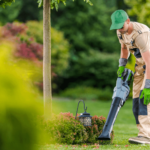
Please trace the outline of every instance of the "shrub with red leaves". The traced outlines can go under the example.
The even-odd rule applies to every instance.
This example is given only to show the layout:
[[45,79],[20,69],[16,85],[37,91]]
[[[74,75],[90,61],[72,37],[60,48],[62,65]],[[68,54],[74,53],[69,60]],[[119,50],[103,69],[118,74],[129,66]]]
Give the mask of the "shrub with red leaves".
[[54,117],[50,120],[45,121],[44,118],[41,122],[42,128],[44,128],[47,134],[48,132],[49,136],[49,143],[58,143],[63,144],[61,143],[68,144],[80,144],[84,141],[86,141],[88,137],[86,131],[86,130],[82,124],[77,120],[76,121],[74,116],[73,118],[73,115],[69,113],[60,113],[59,115],[53,116]]
[[35,42],[33,37],[28,37],[26,33],[27,29],[27,26],[25,24],[21,23],[16,23],[16,22],[14,23],[8,23],[3,27],[2,32],[2,37],[7,39],[9,38],[13,39],[15,43],[17,46],[16,50],[14,54],[16,57],[23,58],[31,60],[41,61],[43,58],[43,45]]
[[[16,47],[14,53],[16,60],[20,60],[20,58],[26,59],[33,62],[41,70],[40,72],[42,72],[43,62],[42,63],[43,55],[43,24],[42,22],[34,21],[28,21],[25,25],[25,23],[14,22],[12,23],[8,23],[2,27],[0,27],[0,41],[4,40],[10,42],[12,42]],[[54,77],[62,75],[64,71],[68,66],[69,58],[69,49],[70,47],[68,42],[64,37],[63,33],[54,29],[55,28],[51,28],[51,66],[52,70],[51,71],[52,83],[52,87],[53,91],[57,89],[58,87],[54,80]],[[34,84],[35,82],[37,87],[38,86],[41,92],[43,88],[41,88],[42,84],[42,73],[41,73],[39,79],[39,81],[33,81]]]
[[114,136],[114,131],[111,132],[111,140],[109,141],[100,140],[100,141],[97,140],[98,136],[102,133],[102,130],[106,120],[105,117],[101,116],[99,117],[95,115],[95,116],[92,117],[92,126],[88,126],[84,128],[86,128],[86,132],[87,132],[89,138],[88,138],[86,142],[89,143],[95,143],[104,144],[108,143],[106,144],[112,143]]
[[[15,22],[13,23],[8,23],[4,26],[2,27],[1,32],[2,30],[1,37],[1,38],[12,41],[15,44],[16,48],[14,52],[14,57],[17,59],[26,59],[30,61],[34,62],[34,63],[41,71],[42,73],[42,67],[43,67],[42,63],[43,55],[43,45],[35,42],[33,37],[31,37],[27,36],[26,31],[27,33],[27,28],[26,24],[22,23]],[[35,81],[34,79],[33,84],[38,87],[40,91],[43,91],[43,87],[42,86],[43,84],[41,80],[39,81]],[[52,72],[52,76],[56,74]],[[39,78],[42,79],[42,77]]]
[[17,50],[14,55],[17,57],[21,58],[25,58],[31,60],[36,60],[36,61],[38,60],[42,60],[43,58],[43,46],[41,44],[35,43],[31,43],[29,46],[27,43],[23,42],[24,43],[19,44],[17,48]]
[[[111,136],[111,141],[98,141],[97,138],[100,134],[101,133],[106,120],[103,116],[97,117],[98,116],[93,116],[92,119],[92,126],[90,127],[84,127],[80,121],[79,122],[79,118],[75,119],[75,117],[69,112],[67,113],[61,113],[58,115],[52,117],[54,118],[48,121],[43,121],[42,119],[41,124],[45,126],[44,127],[45,131],[50,134],[50,139],[51,143],[57,142],[55,143],[72,144],[78,144],[87,143],[91,144],[100,143],[98,144],[112,143],[114,135],[114,131],[112,131]],[[76,115],[79,116],[79,115],[80,114]]]
[[[13,22],[15,23],[7,23],[5,26],[1,27],[1,33],[0,38],[5,40],[13,42],[16,47],[15,51],[14,52],[14,57],[17,59],[26,59],[30,61],[34,62],[35,65],[41,69],[41,73],[42,72],[43,62],[43,45],[36,42],[35,43],[34,37],[27,35],[27,30],[28,28],[26,24],[17,22]],[[36,86],[41,90],[39,91],[43,91],[43,82],[42,80],[40,81],[33,81]],[[53,65],[52,68],[52,78],[57,76],[53,71]],[[42,76],[39,78],[42,79]]]
[[2,32],[3,30],[2,35],[4,37],[17,36],[19,34],[25,34],[27,29],[27,26],[23,23],[13,22],[15,23],[8,23],[4,26]]

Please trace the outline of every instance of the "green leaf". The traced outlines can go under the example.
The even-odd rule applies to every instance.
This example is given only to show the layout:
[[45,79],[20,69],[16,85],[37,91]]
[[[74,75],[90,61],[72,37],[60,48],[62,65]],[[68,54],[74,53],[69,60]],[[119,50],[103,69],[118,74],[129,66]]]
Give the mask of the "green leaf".
[[66,2],[64,1],[63,2],[63,3],[66,7]]
[[55,6],[57,12],[58,10],[58,4],[55,0]]
[[[87,3],[92,6],[93,6],[92,2],[90,0],[86,0],[86,3]],[[84,1],[85,1],[85,0],[84,0]]]
[[54,9],[55,5],[54,7],[54,3],[51,3],[51,9]]
[[5,4],[0,5],[4,8],[5,8]]
[[89,1],[88,5],[89,4],[91,6],[93,6],[93,3]]
[[43,0],[38,0],[39,5],[37,6],[39,7],[43,6]]
[[6,8],[4,7],[8,5],[9,6],[13,3],[11,2],[15,2],[15,0],[0,0],[0,6],[4,8]]
[[[57,8],[56,9],[58,12],[58,4],[61,2],[59,1],[63,2],[63,3],[66,7],[66,0],[51,0],[51,9]],[[90,0],[84,0],[85,2],[92,6],[93,5]],[[39,6],[42,0],[38,0]],[[74,3],[74,0],[73,1]]]

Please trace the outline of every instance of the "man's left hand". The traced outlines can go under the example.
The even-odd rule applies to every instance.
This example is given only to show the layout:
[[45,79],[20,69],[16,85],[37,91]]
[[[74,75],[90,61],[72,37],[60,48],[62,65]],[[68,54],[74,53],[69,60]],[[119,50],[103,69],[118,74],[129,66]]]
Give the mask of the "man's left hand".
[[150,102],[150,88],[144,88],[140,96],[140,99],[142,99],[144,95],[144,103],[146,105],[148,105]]

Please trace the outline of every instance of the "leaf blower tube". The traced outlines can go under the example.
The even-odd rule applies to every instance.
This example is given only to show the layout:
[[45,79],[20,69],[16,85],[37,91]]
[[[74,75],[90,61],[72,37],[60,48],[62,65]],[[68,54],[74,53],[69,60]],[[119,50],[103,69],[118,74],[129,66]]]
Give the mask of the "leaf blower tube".
[[113,126],[115,122],[117,115],[120,109],[124,104],[128,97],[130,92],[130,87],[129,87],[133,77],[133,72],[130,70],[126,68],[125,69],[123,73],[123,80],[119,77],[117,78],[116,85],[113,91],[113,94],[112,99],[113,99],[109,113],[102,132],[98,138],[98,140],[110,140],[110,135],[112,131]]

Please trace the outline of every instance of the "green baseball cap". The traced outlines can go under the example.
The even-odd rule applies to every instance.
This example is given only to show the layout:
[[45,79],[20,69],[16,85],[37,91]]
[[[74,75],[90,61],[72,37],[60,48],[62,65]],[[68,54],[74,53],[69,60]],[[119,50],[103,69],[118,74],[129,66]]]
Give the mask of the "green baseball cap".
[[111,16],[112,24],[110,28],[110,30],[117,29],[119,29],[123,27],[124,23],[128,18],[128,17],[127,13],[123,10],[116,10]]

